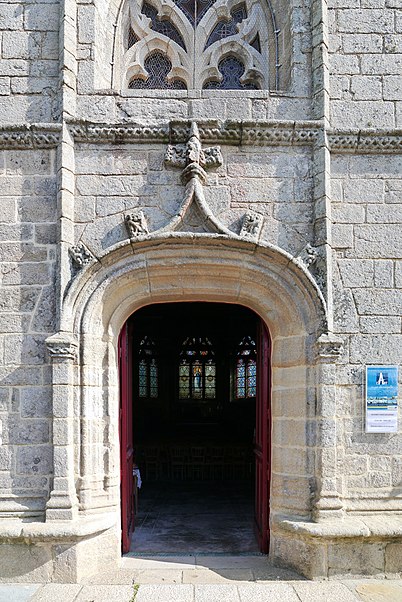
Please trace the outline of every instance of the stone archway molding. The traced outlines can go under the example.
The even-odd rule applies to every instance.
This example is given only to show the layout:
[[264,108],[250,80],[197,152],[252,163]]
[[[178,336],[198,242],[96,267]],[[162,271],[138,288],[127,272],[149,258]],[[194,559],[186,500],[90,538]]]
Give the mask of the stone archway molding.
[[[60,331],[47,340],[53,370],[54,460],[54,487],[47,505],[46,524],[78,524],[107,516],[109,528],[77,543],[76,576],[90,569],[83,565],[81,550],[98,557],[97,568],[104,562],[118,561],[120,554],[119,497],[120,493],[118,420],[119,394],[117,364],[117,338],[123,323],[137,309],[148,304],[181,301],[223,302],[243,305],[255,311],[268,326],[272,338],[273,420],[292,417],[292,405],[298,405],[311,420],[315,421],[315,408],[310,402],[319,383],[321,405],[326,405],[326,372],[321,366],[336,361],[337,342],[328,333],[325,301],[319,288],[304,262],[269,244],[258,244],[223,234],[174,232],[149,234],[119,244],[95,260],[83,264],[72,279],[65,293],[61,310]],[[334,468],[325,465],[327,455],[320,453],[321,448],[331,448],[336,454],[336,441],[327,436],[321,438],[317,419],[317,443],[313,454],[302,434],[298,454],[306,473],[299,476],[300,486],[291,502],[297,509],[291,507],[282,472],[283,444],[273,444],[272,506],[271,521],[274,526],[284,514],[288,519],[295,515],[318,520],[327,512],[332,516],[342,511],[339,495],[329,487],[331,480],[317,478],[316,497],[313,505],[308,484],[318,469],[321,475]],[[286,391],[290,391],[292,402],[284,405],[281,401]],[[317,349],[321,359],[318,373],[316,363]],[[104,542],[101,555],[98,541]],[[314,453],[318,459],[314,469]],[[272,546],[275,550],[275,529]]]

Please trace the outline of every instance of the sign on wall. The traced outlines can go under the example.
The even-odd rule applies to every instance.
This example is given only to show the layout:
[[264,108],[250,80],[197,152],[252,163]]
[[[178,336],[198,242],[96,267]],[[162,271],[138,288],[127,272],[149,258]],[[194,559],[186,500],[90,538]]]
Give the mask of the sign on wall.
[[398,366],[379,366],[366,366],[366,432],[371,433],[392,433],[397,432],[398,400]]

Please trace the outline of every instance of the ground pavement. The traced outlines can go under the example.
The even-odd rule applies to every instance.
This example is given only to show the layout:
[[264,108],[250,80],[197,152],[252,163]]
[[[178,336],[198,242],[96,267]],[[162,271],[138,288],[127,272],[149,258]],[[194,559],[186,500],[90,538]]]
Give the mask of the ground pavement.
[[346,579],[334,581],[308,581],[290,571],[272,567],[264,556],[225,556],[221,555],[176,557],[169,556],[137,557],[128,555],[123,558],[119,569],[94,576],[82,584],[0,584],[0,602],[213,602],[402,602],[402,580],[358,579]]

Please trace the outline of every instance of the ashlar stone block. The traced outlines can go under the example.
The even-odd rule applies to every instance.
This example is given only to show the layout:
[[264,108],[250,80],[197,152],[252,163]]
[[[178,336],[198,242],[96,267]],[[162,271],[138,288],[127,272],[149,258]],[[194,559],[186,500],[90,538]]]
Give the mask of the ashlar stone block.
[[16,453],[17,467],[17,473],[22,474],[38,474],[47,475],[52,474],[53,466],[52,458],[53,458],[52,448],[48,445],[26,445],[18,448]]

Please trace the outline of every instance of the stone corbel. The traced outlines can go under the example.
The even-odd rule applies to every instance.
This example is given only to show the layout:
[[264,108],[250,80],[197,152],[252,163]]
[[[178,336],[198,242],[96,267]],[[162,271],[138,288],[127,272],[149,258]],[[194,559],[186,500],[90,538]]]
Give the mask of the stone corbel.
[[82,269],[86,265],[92,262],[94,258],[92,254],[82,242],[79,242],[78,244],[69,248],[69,254],[74,265],[78,269]]
[[140,210],[124,216],[124,223],[126,227],[130,240],[134,240],[140,236],[148,235],[149,233],[147,222],[145,217],[143,211]]
[[259,237],[262,229],[263,223],[263,216],[250,210],[245,214],[240,232],[240,237],[249,240],[253,242],[258,242]]
[[301,251],[296,258],[300,261],[309,269],[312,265],[316,263],[317,259],[318,259],[319,253],[317,248],[308,243]]

